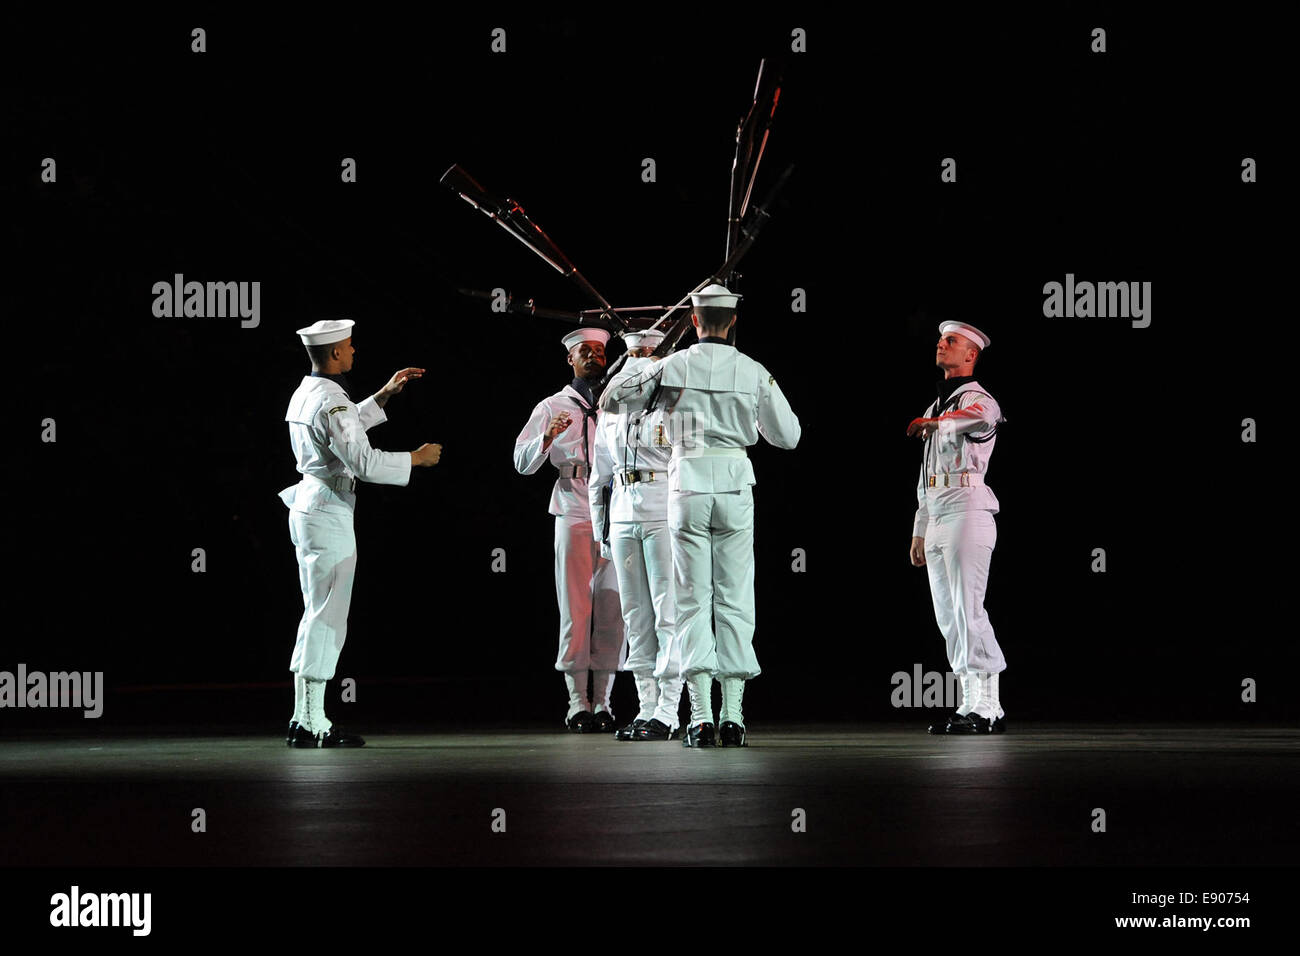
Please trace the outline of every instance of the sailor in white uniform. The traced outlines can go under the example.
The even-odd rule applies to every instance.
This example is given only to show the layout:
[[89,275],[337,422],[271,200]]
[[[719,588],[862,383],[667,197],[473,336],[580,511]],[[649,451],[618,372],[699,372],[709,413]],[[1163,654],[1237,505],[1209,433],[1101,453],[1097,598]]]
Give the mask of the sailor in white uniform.
[[999,675],[1006,663],[983,605],[991,557],[996,541],[995,516],[1000,504],[984,480],[1002,417],[997,401],[974,379],[973,368],[982,350],[991,344],[988,336],[968,322],[943,321],[936,349],[936,365],[946,373],[935,402],[908,426],[907,434],[925,440],[909,558],[914,566],[927,566],[936,621],[944,638],[950,666],[961,682],[963,702],[950,717],[929,727],[931,733],[981,734],[1005,731],[1005,715],[999,700]]
[[[569,700],[565,724],[573,732],[612,732],[615,726],[609,698],[625,646],[616,573],[609,560],[602,557],[592,529],[588,490],[597,413],[592,387],[603,377],[608,331],[582,327],[562,340],[575,375],[569,386],[538,403],[515,441],[514,466],[520,474],[534,474],[548,461],[559,471],[550,498],[550,513],[555,516],[554,541],[556,594],[560,617],[559,646],[555,668],[564,674]],[[593,686],[589,696],[588,678]]]
[[324,715],[324,684],[333,677],[344,642],[356,561],[353,515],[358,481],[406,486],[413,466],[433,466],[439,461],[441,445],[425,444],[413,452],[385,452],[372,448],[365,431],[387,420],[382,407],[409,382],[424,375],[423,368],[400,369],[379,392],[356,405],[350,400],[342,378],[353,366],[352,320],[323,320],[297,332],[311,357],[312,371],[295,390],[285,415],[300,481],[279,494],[289,510],[290,537],[295,549],[304,608],[289,666],[295,681],[295,707],[286,742],[292,747],[340,747],[365,745],[361,737],[344,733]]
[[[592,455],[592,474],[588,486],[593,530],[605,557],[613,559],[629,649],[624,669],[633,672],[641,706],[635,719],[615,733],[617,740],[671,740],[679,725],[678,711],[682,690],[679,656],[675,653],[672,555],[668,516],[668,473],[672,450],[667,437],[662,410],[627,412],[616,408],[599,414]],[[663,338],[662,331],[624,334],[629,355],[622,372],[651,366],[650,355]],[[611,486],[607,505],[604,491]]]
[[[745,449],[761,436],[776,448],[795,448],[802,427],[778,385],[765,368],[726,342],[740,297],[715,283],[692,296],[692,321],[700,342],[647,368],[616,376],[606,389],[602,408],[662,403],[673,453],[669,475],[669,513],[674,571],[677,637],[681,645],[681,670],[690,696],[691,718],[683,746],[746,746],[742,703],[745,681],[761,673],[752,645],[755,625],[752,487],[756,480]],[[711,696],[714,675],[722,685],[721,725],[715,728]]]

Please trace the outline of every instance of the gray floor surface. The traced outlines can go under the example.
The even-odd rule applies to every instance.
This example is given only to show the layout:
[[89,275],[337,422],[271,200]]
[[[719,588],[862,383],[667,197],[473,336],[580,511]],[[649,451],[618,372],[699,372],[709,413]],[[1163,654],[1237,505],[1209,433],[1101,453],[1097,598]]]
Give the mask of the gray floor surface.
[[[746,749],[689,750],[676,742],[649,744],[534,729],[465,733],[373,733],[364,749],[290,750],[276,734],[192,737],[160,730],[88,738],[47,734],[0,742],[0,864],[13,866],[406,865],[1136,865],[1291,864],[1300,854],[1300,734],[1283,727],[1107,726],[1020,725],[1007,735],[978,738],[932,737],[912,727],[811,725],[756,729]],[[207,832],[192,831],[195,808],[204,810]],[[1094,830],[1097,809],[1105,811],[1105,832]]]

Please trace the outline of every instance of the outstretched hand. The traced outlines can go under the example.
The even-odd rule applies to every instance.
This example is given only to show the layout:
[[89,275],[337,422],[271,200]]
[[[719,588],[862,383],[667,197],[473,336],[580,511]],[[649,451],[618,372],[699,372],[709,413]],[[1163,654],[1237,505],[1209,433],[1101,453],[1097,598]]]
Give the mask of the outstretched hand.
[[924,439],[929,437],[937,431],[939,427],[939,420],[936,418],[916,418],[908,425],[907,434],[909,437],[914,436],[920,437]]
[[409,380],[421,378],[426,370],[422,368],[409,367],[400,370],[393,375],[381,391],[388,397],[401,392]]

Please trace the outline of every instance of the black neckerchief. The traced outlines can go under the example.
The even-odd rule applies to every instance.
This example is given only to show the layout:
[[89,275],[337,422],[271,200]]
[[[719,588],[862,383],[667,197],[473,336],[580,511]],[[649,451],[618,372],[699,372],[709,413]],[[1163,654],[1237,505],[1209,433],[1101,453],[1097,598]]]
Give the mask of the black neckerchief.
[[725,337],[709,336],[704,336],[699,339],[699,344],[718,344],[731,346],[732,344]]
[[345,375],[341,373],[335,374],[329,374],[314,370],[310,373],[310,377],[325,378],[330,380],[341,386],[350,401],[350,387]]
[[[975,381],[975,376],[962,376],[954,378],[941,380],[937,383],[938,400],[935,411],[936,417],[958,401],[960,397],[952,394],[961,386]],[[1001,419],[987,434],[977,437],[967,434],[964,440],[977,444],[983,444],[992,439],[1002,424]],[[925,446],[929,448],[929,439]]]
[[948,404],[954,391],[964,385],[975,381],[975,376],[962,376],[938,380],[937,389],[938,400],[936,406],[936,411],[940,411]]
[[[953,398],[953,393],[963,385],[975,381],[974,376],[961,376],[950,378],[940,379],[936,384],[937,398],[935,404],[934,417],[941,415],[949,405],[960,398]],[[933,474],[930,464],[930,454],[935,433],[925,438],[923,450],[923,470],[928,473]]]
[[591,466],[589,449],[588,428],[589,423],[595,420],[598,413],[594,394],[590,385],[587,381],[576,376],[569,386],[581,395],[587,404],[577,403],[583,414],[583,449],[587,475],[589,476]]
[[578,392],[589,405],[595,405],[595,399],[590,384],[583,378],[575,377],[569,386]]

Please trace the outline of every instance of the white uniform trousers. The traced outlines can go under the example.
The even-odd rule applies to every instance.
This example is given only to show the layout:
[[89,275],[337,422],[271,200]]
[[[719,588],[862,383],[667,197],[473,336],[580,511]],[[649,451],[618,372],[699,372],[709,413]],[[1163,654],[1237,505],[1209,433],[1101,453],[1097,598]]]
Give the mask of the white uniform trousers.
[[666,520],[639,522],[613,522],[610,526],[610,541],[628,643],[628,655],[624,669],[640,674],[651,672],[656,679],[663,677],[677,678],[680,668],[680,657],[674,635],[673,570],[670,532]]
[[317,510],[307,513],[291,511],[289,515],[290,536],[296,552],[304,607],[290,664],[290,671],[306,680],[333,680],[338,659],[346,638],[348,616],[357,558],[352,514]]
[[937,624],[946,641],[949,663],[954,673],[978,672],[999,673],[1005,669],[1005,660],[983,605],[991,557],[996,541],[996,527],[993,514],[985,509],[934,515],[927,525],[924,548]]
[[562,672],[595,670],[617,671],[625,648],[623,624],[620,608],[617,576],[611,562],[600,557],[599,544],[594,539],[590,520],[556,516],[554,541],[556,593],[560,616],[559,646],[555,669]]
[[678,640],[680,644],[681,674],[684,678],[702,672],[719,677],[750,679],[761,673],[752,645],[755,626],[752,489],[723,493],[671,492],[669,506]]

